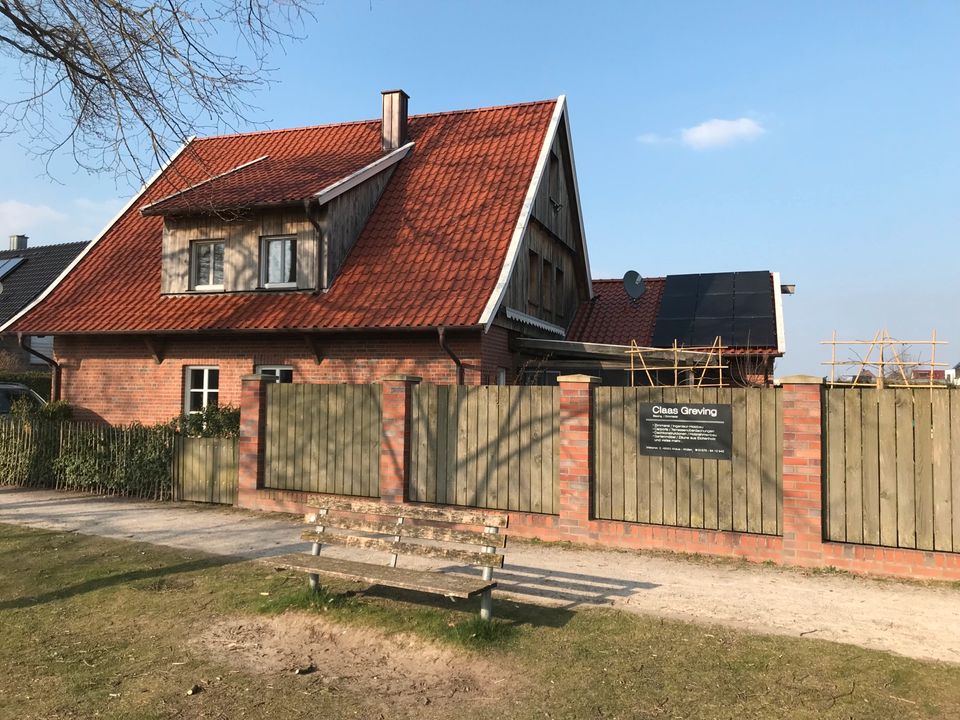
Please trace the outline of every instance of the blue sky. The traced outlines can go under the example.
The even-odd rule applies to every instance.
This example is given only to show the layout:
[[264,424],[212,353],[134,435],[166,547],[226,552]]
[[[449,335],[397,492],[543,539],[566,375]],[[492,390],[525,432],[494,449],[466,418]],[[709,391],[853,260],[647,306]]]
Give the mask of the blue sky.
[[[868,339],[883,326],[895,337],[928,337],[932,328],[952,343],[944,355],[960,361],[960,305],[957,286],[960,225],[960,2],[684,2],[418,2],[411,0],[327,0],[302,32],[305,39],[273,57],[275,85],[255,98],[257,116],[270,128],[377,117],[380,89],[402,87],[410,94],[412,113],[509,103],[567,94],[592,267],[596,277],[618,277],[631,268],[646,275],[772,268],[797,285],[797,296],[785,298],[788,353],[777,373],[821,372],[829,351],[817,343],[836,330],[842,336]],[[37,243],[83,240],[95,234],[132,192],[109,178],[72,174],[66,161],[55,165],[59,185],[41,176],[43,166],[25,156],[22,136],[0,139],[0,236],[24,231]],[[2,87],[13,88],[9,65],[0,66]]]

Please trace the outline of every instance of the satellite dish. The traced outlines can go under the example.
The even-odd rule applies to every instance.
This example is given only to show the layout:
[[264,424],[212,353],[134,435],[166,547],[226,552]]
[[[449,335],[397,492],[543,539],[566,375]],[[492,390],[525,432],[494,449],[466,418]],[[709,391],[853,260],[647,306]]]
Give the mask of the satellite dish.
[[623,280],[624,288],[628,296],[634,300],[639,299],[643,294],[645,290],[645,285],[641,276],[635,271],[630,270],[625,274]]

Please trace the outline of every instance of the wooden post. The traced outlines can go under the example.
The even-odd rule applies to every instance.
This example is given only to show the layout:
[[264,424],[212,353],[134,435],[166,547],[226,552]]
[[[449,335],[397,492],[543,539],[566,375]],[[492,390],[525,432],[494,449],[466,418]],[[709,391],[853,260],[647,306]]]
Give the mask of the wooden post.
[[[481,605],[480,616],[482,620],[487,621],[491,620],[492,616],[492,591],[488,589],[481,594]],[[484,566],[482,570],[482,576],[485,581],[492,581],[493,573],[493,567]],[[485,526],[484,533],[489,534],[497,534],[499,531],[497,527]],[[481,546],[484,553],[494,553],[496,548],[492,546]]]
[[[328,510],[325,508],[320,508],[315,516],[316,526],[316,532],[319,534],[325,532],[325,526],[321,524],[321,519],[327,515]],[[315,593],[319,591],[319,574],[309,574],[309,586],[311,591]],[[318,542],[314,542],[311,548],[311,555],[315,556],[319,555],[322,545]]]

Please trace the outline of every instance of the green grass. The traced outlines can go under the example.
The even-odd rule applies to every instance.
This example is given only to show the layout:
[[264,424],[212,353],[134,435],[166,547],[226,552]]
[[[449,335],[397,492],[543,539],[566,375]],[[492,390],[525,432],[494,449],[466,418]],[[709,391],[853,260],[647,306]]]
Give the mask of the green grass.
[[[442,598],[338,585],[316,594],[307,593],[303,576],[275,572],[267,567],[154,546],[0,525],[0,718],[318,718],[434,717],[581,718],[791,718],[960,718],[960,666],[921,662],[823,641],[753,635],[724,628],[679,623],[607,610],[572,611],[501,600],[494,601],[495,623],[482,623],[476,616],[478,601],[453,604]],[[401,697],[385,712],[377,694],[344,680],[329,688],[318,679],[233,664],[204,651],[196,639],[214,623],[293,618],[288,613],[320,617],[349,633],[352,629],[423,638],[470,662],[485,662],[503,676],[487,693],[495,705],[476,708],[470,701],[443,715]],[[195,683],[204,689],[198,695],[185,694]]]

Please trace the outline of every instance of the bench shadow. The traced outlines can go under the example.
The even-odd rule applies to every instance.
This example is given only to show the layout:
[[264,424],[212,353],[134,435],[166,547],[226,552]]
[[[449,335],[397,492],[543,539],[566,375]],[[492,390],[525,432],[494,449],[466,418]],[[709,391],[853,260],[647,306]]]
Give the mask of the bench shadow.
[[0,601],[0,610],[28,608],[59,600],[71,598],[75,596],[105,588],[138,581],[163,578],[178,574],[243,562],[246,559],[220,556],[187,561],[159,568],[129,571],[91,579],[40,594]]

